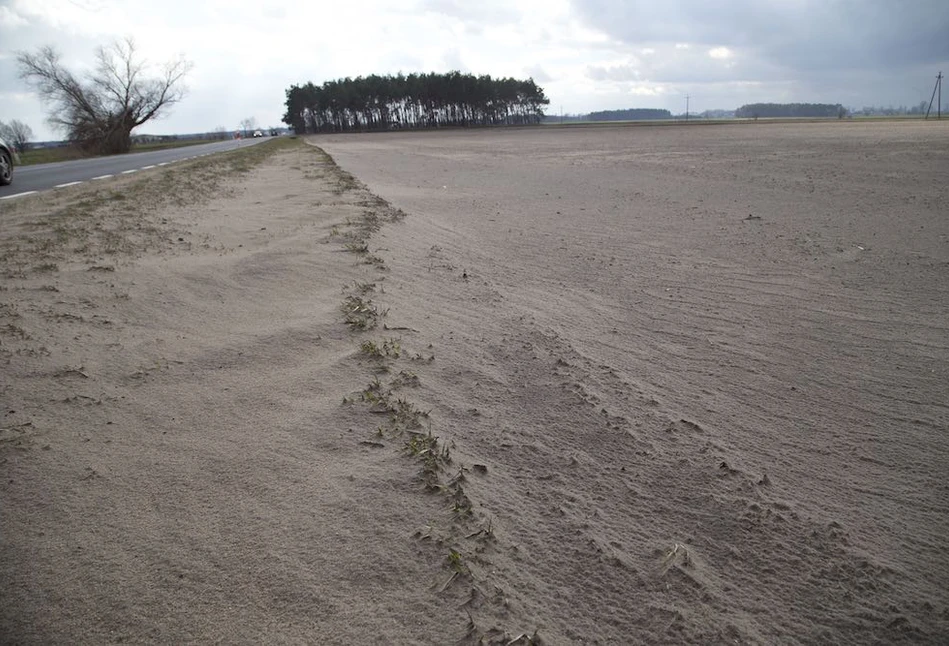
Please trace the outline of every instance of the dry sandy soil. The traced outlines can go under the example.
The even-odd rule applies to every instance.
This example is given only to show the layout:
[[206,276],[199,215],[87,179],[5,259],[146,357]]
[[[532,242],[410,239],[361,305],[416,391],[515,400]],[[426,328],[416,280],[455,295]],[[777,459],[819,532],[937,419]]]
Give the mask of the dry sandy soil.
[[0,641],[7,643],[672,643],[946,643],[949,623],[949,126],[917,122],[539,129],[320,137],[307,146],[297,140],[126,180],[0,204],[0,476]]

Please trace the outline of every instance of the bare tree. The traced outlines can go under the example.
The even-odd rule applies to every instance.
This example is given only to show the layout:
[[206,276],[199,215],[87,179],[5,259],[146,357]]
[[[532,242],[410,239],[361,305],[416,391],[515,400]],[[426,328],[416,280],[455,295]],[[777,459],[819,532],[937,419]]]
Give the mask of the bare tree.
[[246,137],[250,131],[255,131],[257,123],[255,117],[249,117],[242,120],[240,124],[244,136]]
[[183,77],[191,70],[191,63],[180,57],[164,65],[159,76],[152,78],[146,76],[146,63],[137,59],[134,40],[127,38],[96,51],[96,68],[82,79],[75,77],[61,62],[59,53],[51,47],[44,47],[34,53],[18,52],[19,77],[35,88],[44,102],[50,107],[49,124],[65,130],[69,139],[81,148],[91,153],[108,154],[128,152],[131,146],[131,130],[160,115],[184,97]]
[[18,120],[14,119],[7,124],[0,122],[0,137],[16,148],[17,152],[22,153],[26,151],[28,144],[33,137],[32,129],[26,124]]

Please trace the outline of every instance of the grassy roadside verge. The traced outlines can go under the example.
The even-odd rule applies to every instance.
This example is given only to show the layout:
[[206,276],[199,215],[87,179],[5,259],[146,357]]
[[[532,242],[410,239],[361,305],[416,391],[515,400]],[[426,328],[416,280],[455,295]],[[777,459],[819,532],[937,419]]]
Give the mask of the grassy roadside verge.
[[282,138],[256,145],[208,156],[127,178],[118,178],[102,184],[89,184],[25,197],[2,205],[7,233],[0,242],[0,273],[8,278],[22,278],[43,268],[47,271],[77,258],[91,265],[113,264],[125,257],[136,257],[149,250],[159,250],[169,246],[185,234],[183,226],[157,216],[164,207],[207,203],[227,191],[229,181],[251,171],[279,152],[304,145],[300,140]]
[[[32,149],[19,154],[20,166],[60,162],[88,158],[70,145],[61,147]],[[214,143],[214,140],[200,139],[181,140],[134,145],[129,154],[190,146],[210,143]]]

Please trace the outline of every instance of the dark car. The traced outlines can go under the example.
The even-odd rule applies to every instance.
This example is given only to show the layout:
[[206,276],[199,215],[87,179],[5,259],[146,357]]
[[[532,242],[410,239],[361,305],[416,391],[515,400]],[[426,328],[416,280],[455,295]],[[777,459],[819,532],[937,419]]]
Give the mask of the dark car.
[[12,182],[14,161],[16,157],[13,149],[0,138],[0,185],[8,185]]

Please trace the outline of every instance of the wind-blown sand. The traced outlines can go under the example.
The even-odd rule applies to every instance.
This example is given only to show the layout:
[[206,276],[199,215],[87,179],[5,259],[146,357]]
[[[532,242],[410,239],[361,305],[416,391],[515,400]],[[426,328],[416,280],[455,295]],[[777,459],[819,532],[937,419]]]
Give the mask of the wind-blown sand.
[[[312,148],[288,147],[243,177],[181,191],[183,206],[126,182],[90,200],[90,188],[55,194],[57,204],[85,198],[91,211],[63,219],[47,197],[0,205],[2,398],[0,580],[5,591],[0,630],[4,642],[447,643],[751,643],[943,643],[949,636],[949,220],[949,130],[943,124],[890,122],[503,130],[314,138],[360,185]],[[339,304],[354,295],[377,306],[378,327],[361,333],[345,326]],[[388,341],[389,357],[369,358],[360,343]],[[439,439],[432,453],[402,447],[430,433]]]

